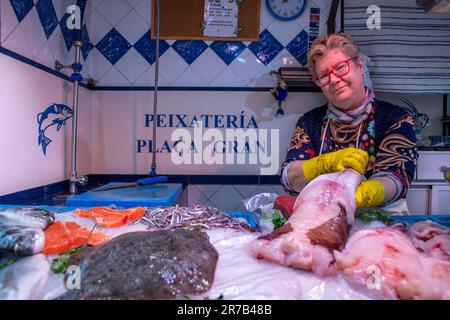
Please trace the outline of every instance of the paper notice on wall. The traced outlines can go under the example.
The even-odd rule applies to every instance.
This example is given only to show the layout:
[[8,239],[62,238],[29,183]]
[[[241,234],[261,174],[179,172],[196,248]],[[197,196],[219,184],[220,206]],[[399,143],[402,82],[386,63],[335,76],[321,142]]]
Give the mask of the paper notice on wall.
[[203,31],[204,31],[203,35],[209,37],[237,37],[238,6],[236,0],[205,0],[204,20]]

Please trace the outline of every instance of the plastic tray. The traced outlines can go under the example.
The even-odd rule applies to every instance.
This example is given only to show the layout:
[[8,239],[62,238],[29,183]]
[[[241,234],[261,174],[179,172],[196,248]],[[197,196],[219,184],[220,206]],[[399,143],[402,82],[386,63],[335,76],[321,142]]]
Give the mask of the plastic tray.
[[[99,191],[90,191],[67,199],[66,204],[73,207],[84,207],[107,206],[114,205],[121,208],[127,208],[139,206],[147,207],[164,206],[170,206],[175,205],[182,192],[182,183],[164,183],[144,186],[121,188]],[[110,186],[115,185],[120,183],[113,182],[106,185]]]
[[224,212],[227,214],[235,218],[244,218],[251,227],[256,229],[258,226],[253,213],[247,212]]
[[450,215],[414,215],[404,216],[396,215],[392,215],[391,217],[394,221],[403,222],[410,224],[412,224],[418,222],[425,221],[429,220],[440,224],[445,226],[450,227]]

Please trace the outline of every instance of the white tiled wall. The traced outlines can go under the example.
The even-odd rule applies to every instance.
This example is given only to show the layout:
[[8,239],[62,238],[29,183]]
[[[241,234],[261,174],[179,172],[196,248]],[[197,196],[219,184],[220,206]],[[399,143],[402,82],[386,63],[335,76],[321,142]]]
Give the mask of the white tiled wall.
[[[154,63],[150,64],[133,46],[150,29],[151,11],[151,0],[87,0],[84,20],[92,49],[89,51],[82,74],[87,78],[92,78],[98,81],[98,86],[154,86]],[[247,47],[228,65],[209,47],[191,63],[187,63],[171,46],[161,55],[159,86],[262,87],[273,86],[277,80],[270,75],[270,71],[276,70],[281,66],[301,66],[301,63],[284,48],[266,65]],[[1,45],[7,48],[53,69],[55,60],[60,60],[67,64],[73,63],[74,50],[67,51],[61,27],[67,6],[78,2],[75,0],[44,0],[52,2],[59,23],[48,40],[34,4],[20,24],[9,0],[1,0]],[[320,33],[326,33],[326,23],[331,2],[327,0],[309,0],[302,16],[291,22],[281,22],[272,17],[267,10],[265,1],[261,0],[260,32],[267,31],[285,48],[302,30],[309,34],[309,24],[310,8],[321,8]],[[115,64],[111,63],[98,45],[101,41],[113,28],[132,46]],[[206,41],[207,46],[211,45],[213,41]],[[166,41],[172,46],[175,41]],[[32,0],[22,0],[25,4]],[[69,75],[70,71],[66,70],[63,72]],[[243,44],[249,46],[250,41]]]
[[223,211],[234,212],[239,212],[246,211],[243,202],[243,200],[247,199],[257,194],[264,193],[284,194],[285,193],[281,186],[282,185],[214,185],[188,185],[188,206],[194,206],[198,204],[203,204],[218,208]]
[[[1,46],[20,54],[26,57],[51,68],[54,68],[54,61],[67,59],[68,53],[64,46],[62,33],[59,24],[48,40],[46,37],[35,6],[29,12],[20,23],[16,16],[9,0],[0,0],[1,8],[1,31]],[[63,18],[67,5],[71,2],[68,0],[58,0],[53,2],[54,7],[58,21]]]

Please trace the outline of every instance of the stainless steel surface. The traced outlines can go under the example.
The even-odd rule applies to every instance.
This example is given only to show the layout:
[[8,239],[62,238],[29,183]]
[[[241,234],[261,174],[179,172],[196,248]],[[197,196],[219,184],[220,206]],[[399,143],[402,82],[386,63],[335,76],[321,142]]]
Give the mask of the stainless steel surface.
[[314,88],[320,90],[311,80],[311,75],[307,68],[299,67],[280,67],[278,71],[272,71],[271,74],[277,76],[278,80],[283,80],[287,84],[288,88],[303,87],[307,87]]
[[440,186],[448,184],[446,183],[448,182],[444,179],[421,179],[419,180],[415,179],[411,181],[410,187],[419,186]]

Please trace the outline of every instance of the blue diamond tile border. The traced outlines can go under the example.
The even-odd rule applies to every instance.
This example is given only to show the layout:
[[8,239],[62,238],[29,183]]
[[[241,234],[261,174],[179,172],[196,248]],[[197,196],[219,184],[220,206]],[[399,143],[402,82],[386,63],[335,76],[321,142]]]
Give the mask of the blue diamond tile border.
[[178,40],[172,44],[172,48],[190,65],[206,50],[208,46],[204,41],[198,40]]
[[81,37],[83,45],[81,49],[81,52],[83,56],[85,62],[91,50],[94,46],[90,42],[90,38],[87,29],[86,25],[83,25],[82,31],[81,33]]
[[[33,7],[34,5],[33,0],[10,0],[10,2],[12,6],[17,18],[19,22],[20,23],[30,11]],[[3,1],[7,1],[5,0],[0,0]]]
[[114,65],[119,61],[122,56],[126,54],[132,46],[128,42],[114,27],[110,32],[104,36],[104,37],[96,46],[96,47],[110,63]]
[[72,31],[67,28],[67,26],[66,22],[70,15],[66,13],[61,20],[59,24],[60,26],[64,41],[65,45],[66,45],[67,51],[71,51],[70,50],[72,46],[73,36],[74,36]]
[[253,54],[266,66],[283,50],[283,46],[266,28],[260,35],[260,40],[256,42],[252,42],[248,47]]
[[80,6],[81,18],[81,23],[83,26],[84,22],[84,18],[86,5],[88,0],[77,0],[76,4],[79,8]]
[[235,41],[214,41],[210,46],[211,49],[228,65],[246,48],[245,44],[243,42]]
[[308,33],[304,30],[303,30],[286,46],[286,50],[302,65],[305,66],[307,63],[307,55],[308,51],[309,39]]
[[[133,47],[137,50],[146,61],[152,65],[156,60],[156,40],[151,40],[151,31],[149,30],[135,43]],[[159,55],[160,57],[164,52],[168,50],[170,46],[166,41],[160,39],[159,44]]]
[[49,39],[53,32],[56,28],[58,24],[58,19],[53,5],[52,0],[39,0],[36,4],[36,9],[47,39]]

